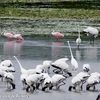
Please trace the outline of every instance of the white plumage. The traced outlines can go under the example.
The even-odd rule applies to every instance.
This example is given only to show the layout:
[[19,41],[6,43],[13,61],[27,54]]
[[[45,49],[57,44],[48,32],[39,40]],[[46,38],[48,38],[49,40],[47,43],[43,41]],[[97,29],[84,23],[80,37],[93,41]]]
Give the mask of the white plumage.
[[[14,76],[12,73],[8,72],[9,73],[5,73],[4,76],[5,79],[7,83],[7,89],[8,87],[8,82],[12,87],[12,89],[15,89]],[[11,87],[10,86],[10,88],[11,88]]]
[[66,79],[67,78],[60,74],[55,74],[51,77],[45,74],[44,78],[45,76],[45,79],[43,83],[42,91],[45,91],[46,88],[49,88],[50,90],[54,87],[56,86],[56,89],[59,89],[61,85],[64,85],[66,83],[64,82]]
[[95,85],[100,83],[100,73],[96,72],[95,72],[93,73],[92,73],[90,77],[89,77],[87,81],[86,90],[90,90],[90,87],[93,87],[93,90],[95,90]]
[[94,42],[94,36],[96,38],[97,37],[99,33],[98,29],[97,29],[93,27],[90,26],[83,30],[83,32],[84,32],[88,35],[86,36],[90,35],[93,39],[93,44]]
[[21,74],[20,77],[20,79],[23,85],[23,89],[26,88],[26,78],[29,76],[26,74]]
[[81,40],[80,35],[79,24],[78,27],[78,39],[77,37],[76,42],[78,48],[79,50],[79,45],[81,44]]
[[87,72],[91,70],[89,69],[91,69],[89,64],[83,64],[83,71]]
[[37,88],[38,82],[40,85],[41,80],[43,79],[43,75],[39,74],[31,74],[33,75],[29,75],[26,79],[27,88],[26,89],[27,93],[28,92],[30,87],[30,90],[32,86],[33,90],[33,91]]
[[[51,77],[52,81],[52,87],[56,86],[56,89],[59,89],[61,85],[63,85],[66,83],[64,81],[66,80],[66,76],[65,78],[64,76],[59,74],[56,74]],[[61,84],[61,83],[62,83],[63,84]]]
[[86,90],[90,90],[90,87],[93,87],[93,90],[95,90],[95,85],[100,83],[100,73],[96,72],[95,72],[93,73],[92,73],[90,77],[89,77],[87,81]]
[[20,69],[22,74],[26,74],[29,75],[37,73],[36,72],[36,70],[34,69],[27,69],[29,70],[24,69],[17,58],[17,57],[14,56],[14,57],[18,63],[20,67]]
[[51,64],[52,66],[52,67],[56,68],[52,71],[55,73],[64,73],[70,75],[68,76],[72,76],[72,75],[68,70],[69,66],[66,61],[69,59],[67,58],[61,58],[57,60]]
[[71,63],[74,70],[76,70],[78,67],[78,63],[74,57],[72,53],[72,52],[69,41],[68,40],[68,45],[70,50],[71,58]]
[[50,69],[52,61],[46,60],[44,62],[43,60],[44,71],[45,73],[49,73],[50,71]]
[[79,89],[83,90],[83,85],[89,77],[90,75],[86,72],[82,72],[78,73],[75,77],[72,78],[71,83],[72,81],[72,86],[69,87],[69,91],[73,90],[72,89],[72,88],[76,90],[76,87],[79,86]]
[[0,64],[0,66],[12,67],[13,65],[14,64],[10,61],[12,60],[3,60]]

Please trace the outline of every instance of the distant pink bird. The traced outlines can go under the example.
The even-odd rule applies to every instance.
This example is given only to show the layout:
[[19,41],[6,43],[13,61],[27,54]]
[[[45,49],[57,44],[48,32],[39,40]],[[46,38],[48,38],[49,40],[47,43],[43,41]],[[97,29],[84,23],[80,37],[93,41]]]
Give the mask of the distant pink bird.
[[5,30],[0,34],[3,34],[6,38],[7,36],[8,40],[12,40],[14,37],[15,36],[11,33],[9,33]]
[[56,39],[57,42],[59,38],[63,38],[64,36],[65,35],[59,32],[54,32],[54,31],[51,33]]
[[24,38],[20,35],[22,34],[15,34],[14,37],[15,38],[18,40],[24,40]]

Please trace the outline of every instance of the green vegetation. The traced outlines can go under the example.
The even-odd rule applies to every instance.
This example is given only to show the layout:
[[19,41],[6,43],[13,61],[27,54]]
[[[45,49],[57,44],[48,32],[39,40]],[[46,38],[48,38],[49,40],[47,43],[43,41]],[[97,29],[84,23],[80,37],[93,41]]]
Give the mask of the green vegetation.
[[72,1],[74,0],[69,1],[53,2],[44,2],[44,0],[39,0],[42,2],[20,2],[20,0],[15,0],[17,2],[13,2],[14,0],[10,0],[10,2],[2,3],[0,3],[0,17],[21,17],[38,18],[69,18],[82,19],[86,19],[90,18],[99,20],[100,13],[99,8],[100,10],[100,2],[98,0],[92,1],[85,0],[81,1]]
[[0,8],[0,17],[22,17],[37,18],[41,18],[39,17],[46,18],[70,18],[85,19],[89,18],[98,19],[99,21],[100,17],[99,17],[100,15],[100,11],[98,10],[91,10],[77,9],[53,9],[47,8],[49,9],[44,8],[34,9],[24,9],[14,8],[10,8],[6,7],[8,8]]

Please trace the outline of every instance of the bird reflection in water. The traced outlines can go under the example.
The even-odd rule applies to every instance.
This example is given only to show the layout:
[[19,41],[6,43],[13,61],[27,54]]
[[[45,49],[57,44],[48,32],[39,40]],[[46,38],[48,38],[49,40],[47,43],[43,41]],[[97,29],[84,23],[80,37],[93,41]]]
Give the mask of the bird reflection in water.
[[62,48],[63,50],[62,46],[64,46],[64,42],[52,42],[52,58],[54,59],[58,59],[62,54],[63,51]]
[[77,48],[76,53],[76,59],[79,60],[81,59],[81,50],[78,50]]
[[20,56],[22,44],[23,44],[23,41],[19,42],[15,41],[6,41],[4,44],[4,55],[8,56],[15,55]]
[[98,57],[98,47],[95,45],[88,45],[85,47],[84,54],[85,59],[89,59],[87,60],[91,59],[90,60],[94,58],[97,59]]

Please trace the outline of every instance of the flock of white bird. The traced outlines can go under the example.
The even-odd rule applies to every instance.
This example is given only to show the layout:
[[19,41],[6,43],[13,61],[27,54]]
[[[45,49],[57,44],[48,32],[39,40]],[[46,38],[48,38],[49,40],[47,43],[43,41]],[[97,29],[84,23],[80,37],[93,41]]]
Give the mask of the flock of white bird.
[[[87,83],[86,88],[86,90],[90,90],[90,88],[94,88],[91,90],[96,90],[95,85],[100,83],[100,74],[99,72],[89,73],[90,69],[91,69],[89,64],[83,64],[83,67],[82,72],[80,72],[74,76],[72,74],[69,70],[69,65],[67,63],[68,58],[63,58],[57,59],[57,60],[53,62],[48,60],[43,61],[43,64],[37,65],[36,68],[32,69],[28,69],[28,70],[22,67],[21,63],[19,61],[16,56],[13,56],[18,63],[19,65],[21,74],[20,75],[20,81],[21,81],[23,85],[22,89],[23,88],[27,91],[25,92],[33,91],[37,89],[42,89],[40,90],[45,91],[52,90],[53,87],[56,87],[57,91],[60,87],[61,86],[66,84],[66,79],[70,77],[72,77],[71,82],[71,84],[68,89],[70,91],[82,91],[84,83]],[[16,71],[14,67],[13,66],[13,62],[12,64],[11,60],[2,60],[0,64],[0,73],[1,81],[4,81],[4,79],[7,83],[7,88],[14,89],[16,88],[16,83],[14,83],[14,74]],[[50,67],[52,67],[54,68],[53,73],[54,71],[54,75],[50,76]],[[77,70],[76,68],[75,70]]]
[[[68,58],[62,58],[58,59],[55,61],[54,62],[50,61],[47,60],[43,61],[43,64],[37,65],[36,68],[32,69],[28,69],[28,70],[22,67],[21,63],[19,61],[16,56],[13,56],[16,60],[18,63],[20,67],[20,73],[21,71],[20,79],[21,83],[22,81],[23,87],[26,91],[26,92],[33,91],[37,89],[41,89],[42,91],[51,90],[52,90],[53,87],[56,87],[57,91],[60,87],[61,86],[66,84],[66,80],[68,77],[72,77],[71,84],[68,89],[68,91],[72,91],[72,88],[75,91],[82,91],[84,83],[87,83],[86,88],[86,90],[90,90],[90,88],[93,88],[94,91],[96,89],[95,85],[100,83],[100,74],[99,72],[89,73],[90,69],[91,69],[89,64],[83,64],[83,71],[78,73],[77,75],[73,76],[71,72],[69,70],[69,66],[67,62]],[[16,83],[14,83],[14,78],[15,68],[13,66],[13,62],[12,64],[11,60],[2,60],[2,62],[0,64],[0,75],[1,81],[5,80],[7,83],[7,88],[14,89],[16,88]],[[88,28],[84,29],[84,33],[85,31],[87,35],[91,35],[93,38],[93,43],[94,41],[94,37],[97,37],[98,35],[98,30],[92,27],[86,27]],[[68,40],[68,44],[71,56],[71,60],[72,70],[76,71],[78,68],[78,63],[74,57],[73,55],[69,41]],[[77,37],[76,42],[78,47],[78,49],[81,42],[80,33],[79,29],[78,31],[78,39]],[[50,74],[50,67],[51,67],[55,68],[53,69],[54,75],[52,76],[48,75]],[[98,98],[100,98],[99,95]]]

